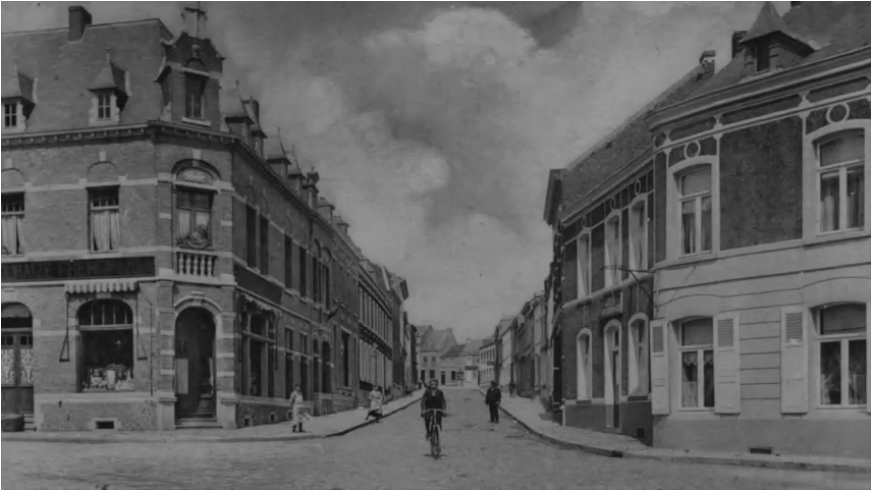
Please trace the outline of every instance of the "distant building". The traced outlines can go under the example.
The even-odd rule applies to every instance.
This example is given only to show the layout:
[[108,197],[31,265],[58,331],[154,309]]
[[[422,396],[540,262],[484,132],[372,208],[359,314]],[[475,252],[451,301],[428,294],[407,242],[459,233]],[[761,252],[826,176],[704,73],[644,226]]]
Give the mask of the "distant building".
[[495,342],[494,336],[484,339],[479,349],[478,364],[478,386],[490,385],[490,382],[496,380],[495,373],[495,366],[497,354],[497,348]]

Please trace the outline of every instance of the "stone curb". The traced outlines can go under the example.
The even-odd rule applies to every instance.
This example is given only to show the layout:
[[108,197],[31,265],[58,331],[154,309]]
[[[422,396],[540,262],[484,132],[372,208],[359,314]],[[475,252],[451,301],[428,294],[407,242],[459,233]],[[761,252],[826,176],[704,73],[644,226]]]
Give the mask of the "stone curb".
[[[368,420],[339,431],[324,433],[284,436],[262,437],[241,437],[177,436],[156,437],[142,436],[109,435],[99,438],[51,436],[29,436],[24,433],[3,433],[2,442],[74,443],[85,444],[125,443],[235,443],[258,442],[284,442],[299,441],[342,436],[353,431],[376,422]],[[421,397],[417,397],[389,412],[383,415],[383,419],[407,408],[420,401]]]
[[745,457],[719,457],[689,454],[685,455],[659,454],[657,448],[645,451],[635,451],[581,444],[562,440],[547,435],[534,429],[507,410],[504,406],[500,404],[500,409],[525,428],[540,438],[565,448],[574,449],[597,455],[616,458],[623,458],[646,459],[670,462],[753,467],[790,470],[823,471],[858,473],[871,473],[870,463],[860,464],[830,464],[807,461],[797,458],[784,459],[774,457],[773,459]]

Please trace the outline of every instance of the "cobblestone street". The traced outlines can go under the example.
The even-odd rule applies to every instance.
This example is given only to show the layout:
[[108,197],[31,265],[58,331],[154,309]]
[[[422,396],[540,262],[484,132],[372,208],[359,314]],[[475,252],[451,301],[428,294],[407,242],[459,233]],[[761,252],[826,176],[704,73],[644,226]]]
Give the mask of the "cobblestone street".
[[109,489],[239,488],[314,489],[572,489],[830,489],[835,488],[870,489],[870,475],[775,470],[673,463],[628,459],[612,459],[560,448],[533,437],[504,414],[499,425],[490,425],[481,394],[477,390],[446,390],[450,415],[444,422],[444,457],[438,461],[430,459],[417,404],[376,424],[337,438],[296,442],[140,444],[82,444],[7,442],[2,445],[2,489],[88,489],[107,484]]

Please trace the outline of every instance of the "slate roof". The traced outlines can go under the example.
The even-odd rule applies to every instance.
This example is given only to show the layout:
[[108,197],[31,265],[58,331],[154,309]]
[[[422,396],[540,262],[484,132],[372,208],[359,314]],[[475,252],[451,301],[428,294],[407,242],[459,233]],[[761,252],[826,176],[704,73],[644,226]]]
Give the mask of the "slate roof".
[[446,338],[453,335],[451,329],[445,329],[441,330],[431,330],[426,332],[423,339],[421,347],[421,351],[436,351],[440,350],[442,345]]
[[464,345],[461,355],[464,356],[469,356],[478,355],[478,351],[482,346],[484,341],[480,340],[472,340]]
[[247,110],[243,102],[241,95],[237,86],[233,86],[226,88],[222,88],[220,96],[219,106],[221,112],[224,117],[229,119],[240,118],[247,119],[254,121],[251,115]]
[[264,141],[264,154],[267,160],[286,160],[290,161],[286,151],[280,134],[269,134]]
[[[780,24],[773,24],[773,20],[767,20],[765,25],[759,27],[757,21],[743,40],[748,40],[755,31],[765,32],[779,26],[785,26],[790,36],[799,38],[808,44],[812,42],[819,47],[815,52],[800,61],[797,66],[810,63],[870,45],[871,11],[869,2],[802,2],[791,9],[780,19]],[[722,89],[738,83],[742,80],[744,69],[744,57],[742,52],[693,93],[693,97]],[[769,10],[766,4],[762,12]],[[768,19],[771,14],[764,14]]]
[[121,124],[143,123],[161,118],[161,88],[155,81],[163,60],[162,40],[169,40],[172,36],[159,19],[149,19],[138,21],[88,25],[81,40],[69,42],[67,27],[48,30],[2,33],[2,73],[3,97],[18,91],[25,93],[29,90],[21,81],[6,76],[19,71],[35,81],[36,103],[28,119],[28,131],[36,132],[88,127],[92,95],[88,90],[95,82],[112,81],[117,84],[117,72],[113,70],[102,75],[106,68],[106,49],[111,48],[112,63],[128,72],[131,96],[121,114]]
[[14,63],[11,67],[7,68],[4,65],[4,70],[2,74],[2,98],[22,98],[33,103],[33,79],[21,72]]
[[456,358],[462,356],[465,346],[463,345],[454,345],[444,352],[440,357],[446,359]]
[[563,204],[568,205],[576,204],[595,188],[633,160],[651,148],[652,138],[646,118],[654,111],[684,100],[713,75],[713,66],[710,62],[699,65],[689,72],[673,85],[656,97],[646,106],[628,119],[608,136],[595,145],[585,154],[570,164],[563,172]]

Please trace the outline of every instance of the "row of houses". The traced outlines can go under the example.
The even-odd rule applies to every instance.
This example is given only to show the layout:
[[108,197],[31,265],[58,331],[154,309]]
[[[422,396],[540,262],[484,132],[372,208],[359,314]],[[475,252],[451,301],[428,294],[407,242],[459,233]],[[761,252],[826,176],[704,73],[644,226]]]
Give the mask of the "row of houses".
[[67,28],[3,34],[2,79],[2,282],[3,413],[24,414],[39,430],[171,430],[186,426],[234,428],[289,420],[288,395],[298,385],[317,415],[357,407],[375,385],[395,396],[413,386],[413,345],[403,304],[410,294],[405,280],[367,259],[351,239],[349,225],[319,192],[319,172],[303,169],[286,137],[263,127],[259,101],[221,83],[224,59],[209,39],[199,36],[202,10],[186,9],[196,27],[175,36],[157,19],[96,25],[84,7],[72,6]]
[[497,327],[495,339],[510,334],[512,359],[497,357],[496,368],[514,367],[508,379],[524,394],[545,383],[548,405],[563,425],[629,435],[659,447],[746,452],[751,448],[772,448],[775,452],[870,458],[870,10],[867,4],[794,2],[784,16],[767,2],[749,29],[732,35],[732,61],[716,71],[713,52],[705,52],[687,74],[573,162],[550,172],[544,218],[553,232],[553,258],[544,284],[540,379],[527,368],[537,349],[526,329],[531,307]]

